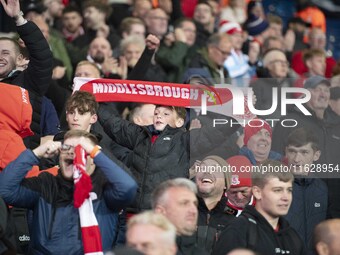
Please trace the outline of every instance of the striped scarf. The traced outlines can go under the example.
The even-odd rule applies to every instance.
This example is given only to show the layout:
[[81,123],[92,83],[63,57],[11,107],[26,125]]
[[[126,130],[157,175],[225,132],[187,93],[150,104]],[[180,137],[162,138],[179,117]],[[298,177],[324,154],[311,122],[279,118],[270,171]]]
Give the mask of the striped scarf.
[[86,161],[85,152],[83,148],[79,145],[75,147],[75,156],[73,164],[74,171],[73,174],[74,183],[75,187],[74,192],[74,204],[75,208],[79,208],[79,212],[81,229],[84,252],[85,255],[103,255],[102,243],[101,238],[100,232],[97,220],[93,210],[92,200],[96,199],[97,197],[95,193],[91,192],[92,188],[92,184],[90,176],[86,172]]

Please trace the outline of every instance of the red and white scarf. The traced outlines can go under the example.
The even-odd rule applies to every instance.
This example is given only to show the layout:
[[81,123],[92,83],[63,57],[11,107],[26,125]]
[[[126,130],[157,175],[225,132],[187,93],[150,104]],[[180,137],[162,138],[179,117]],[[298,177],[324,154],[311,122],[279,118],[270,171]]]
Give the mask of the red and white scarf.
[[85,150],[79,145],[75,147],[75,156],[73,164],[74,171],[73,174],[74,183],[75,187],[74,192],[74,206],[79,209],[80,222],[84,252],[85,255],[103,255],[102,243],[100,231],[96,217],[93,210],[92,200],[97,198],[95,193],[91,192],[92,188],[92,184],[90,176],[86,173],[86,159]]
[[[170,83],[142,81],[88,78],[82,77],[76,77],[74,80],[74,91],[79,90],[87,91],[93,94],[98,102],[132,102],[149,103],[159,105],[166,105],[193,108],[198,109],[202,109],[202,95],[206,94],[206,100],[207,110],[213,112],[232,117],[242,123],[246,120],[251,120],[256,116],[249,111],[247,100],[248,95],[245,90],[248,88],[240,88],[237,96],[244,100],[239,101],[230,99],[234,99],[230,89],[231,85],[210,87],[212,86]],[[239,110],[244,114],[233,114],[233,108]],[[245,96],[241,97],[242,93]]]

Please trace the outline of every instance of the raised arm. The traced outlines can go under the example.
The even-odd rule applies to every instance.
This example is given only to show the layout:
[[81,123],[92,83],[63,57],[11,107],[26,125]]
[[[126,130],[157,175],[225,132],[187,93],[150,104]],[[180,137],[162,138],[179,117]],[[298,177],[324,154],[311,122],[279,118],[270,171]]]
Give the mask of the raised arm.
[[26,179],[24,179],[28,171],[31,170],[34,165],[39,165],[39,158],[44,157],[51,157],[57,154],[59,146],[60,148],[60,143],[51,141],[49,141],[41,145],[32,151],[30,150],[26,150],[20,154],[18,158],[7,165],[4,169],[0,174],[0,196],[2,196],[6,203],[14,206],[26,208],[32,208],[40,196],[39,190],[44,186],[41,182],[41,178],[37,177]]
[[156,49],[158,48],[160,43],[159,39],[155,36],[151,34],[147,36],[146,41],[146,46],[141,56],[135,66],[132,70],[127,79],[132,80],[144,80],[144,78],[145,74],[149,67],[151,63],[151,61]]
[[53,58],[49,45],[39,28],[34,23],[24,19],[20,10],[19,0],[0,0],[7,15],[13,18],[16,24],[18,33],[20,37],[24,42],[30,55],[30,60],[27,69],[23,73],[23,79],[16,79],[14,83],[29,90],[32,90],[41,95],[45,94],[48,88],[52,78]]

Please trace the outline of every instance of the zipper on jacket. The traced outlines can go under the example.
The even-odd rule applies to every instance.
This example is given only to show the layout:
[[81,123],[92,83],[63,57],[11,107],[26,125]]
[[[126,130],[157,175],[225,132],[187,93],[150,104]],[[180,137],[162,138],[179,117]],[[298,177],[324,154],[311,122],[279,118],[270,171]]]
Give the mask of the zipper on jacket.
[[[142,172],[142,178],[140,188],[140,193],[139,200],[137,205],[137,209],[138,209],[140,213],[141,209],[141,207],[144,194],[144,188],[145,182],[146,170],[148,166],[149,159],[149,155],[152,148],[151,138],[153,137],[151,135],[148,131],[147,135],[148,134],[150,140],[149,141],[147,153],[148,153],[145,164],[145,166]],[[156,140],[155,143],[157,142]]]

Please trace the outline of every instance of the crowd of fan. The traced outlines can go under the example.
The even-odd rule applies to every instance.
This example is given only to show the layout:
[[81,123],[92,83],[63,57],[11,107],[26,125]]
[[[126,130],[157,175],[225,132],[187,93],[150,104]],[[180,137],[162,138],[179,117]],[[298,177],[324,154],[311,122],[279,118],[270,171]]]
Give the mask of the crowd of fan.
[[[273,14],[265,13],[260,0],[199,1],[179,0],[88,1],[34,0],[1,0],[2,7],[15,27],[15,33],[0,37],[0,164],[0,254],[144,254],[151,255],[224,254],[236,255],[263,254],[340,254],[339,235],[340,197],[340,64],[326,48],[326,23],[324,13],[307,1],[297,1],[297,11],[288,22]],[[213,125],[214,119],[223,118],[229,123],[237,120],[214,112],[203,115],[198,111],[181,107],[147,103],[115,102],[98,103],[94,95],[84,91],[73,91],[73,77],[102,78],[192,84],[203,84],[207,86],[230,84],[237,87],[252,88],[255,110],[266,110],[272,107],[274,100],[273,88],[302,88],[309,91],[311,98],[302,106],[312,114],[307,116],[298,105],[289,107],[287,115],[282,115],[282,106],[278,105],[270,115],[256,117],[243,125]],[[79,144],[87,155],[85,168],[92,182],[91,209],[95,216],[94,226],[99,226],[100,238],[85,232],[82,210],[74,206],[75,199],[74,160]],[[290,93],[288,99],[302,98],[300,93]],[[282,102],[283,94],[278,92],[276,102]],[[282,125],[287,120],[294,121],[294,126]],[[282,169],[276,172],[263,169]]]

